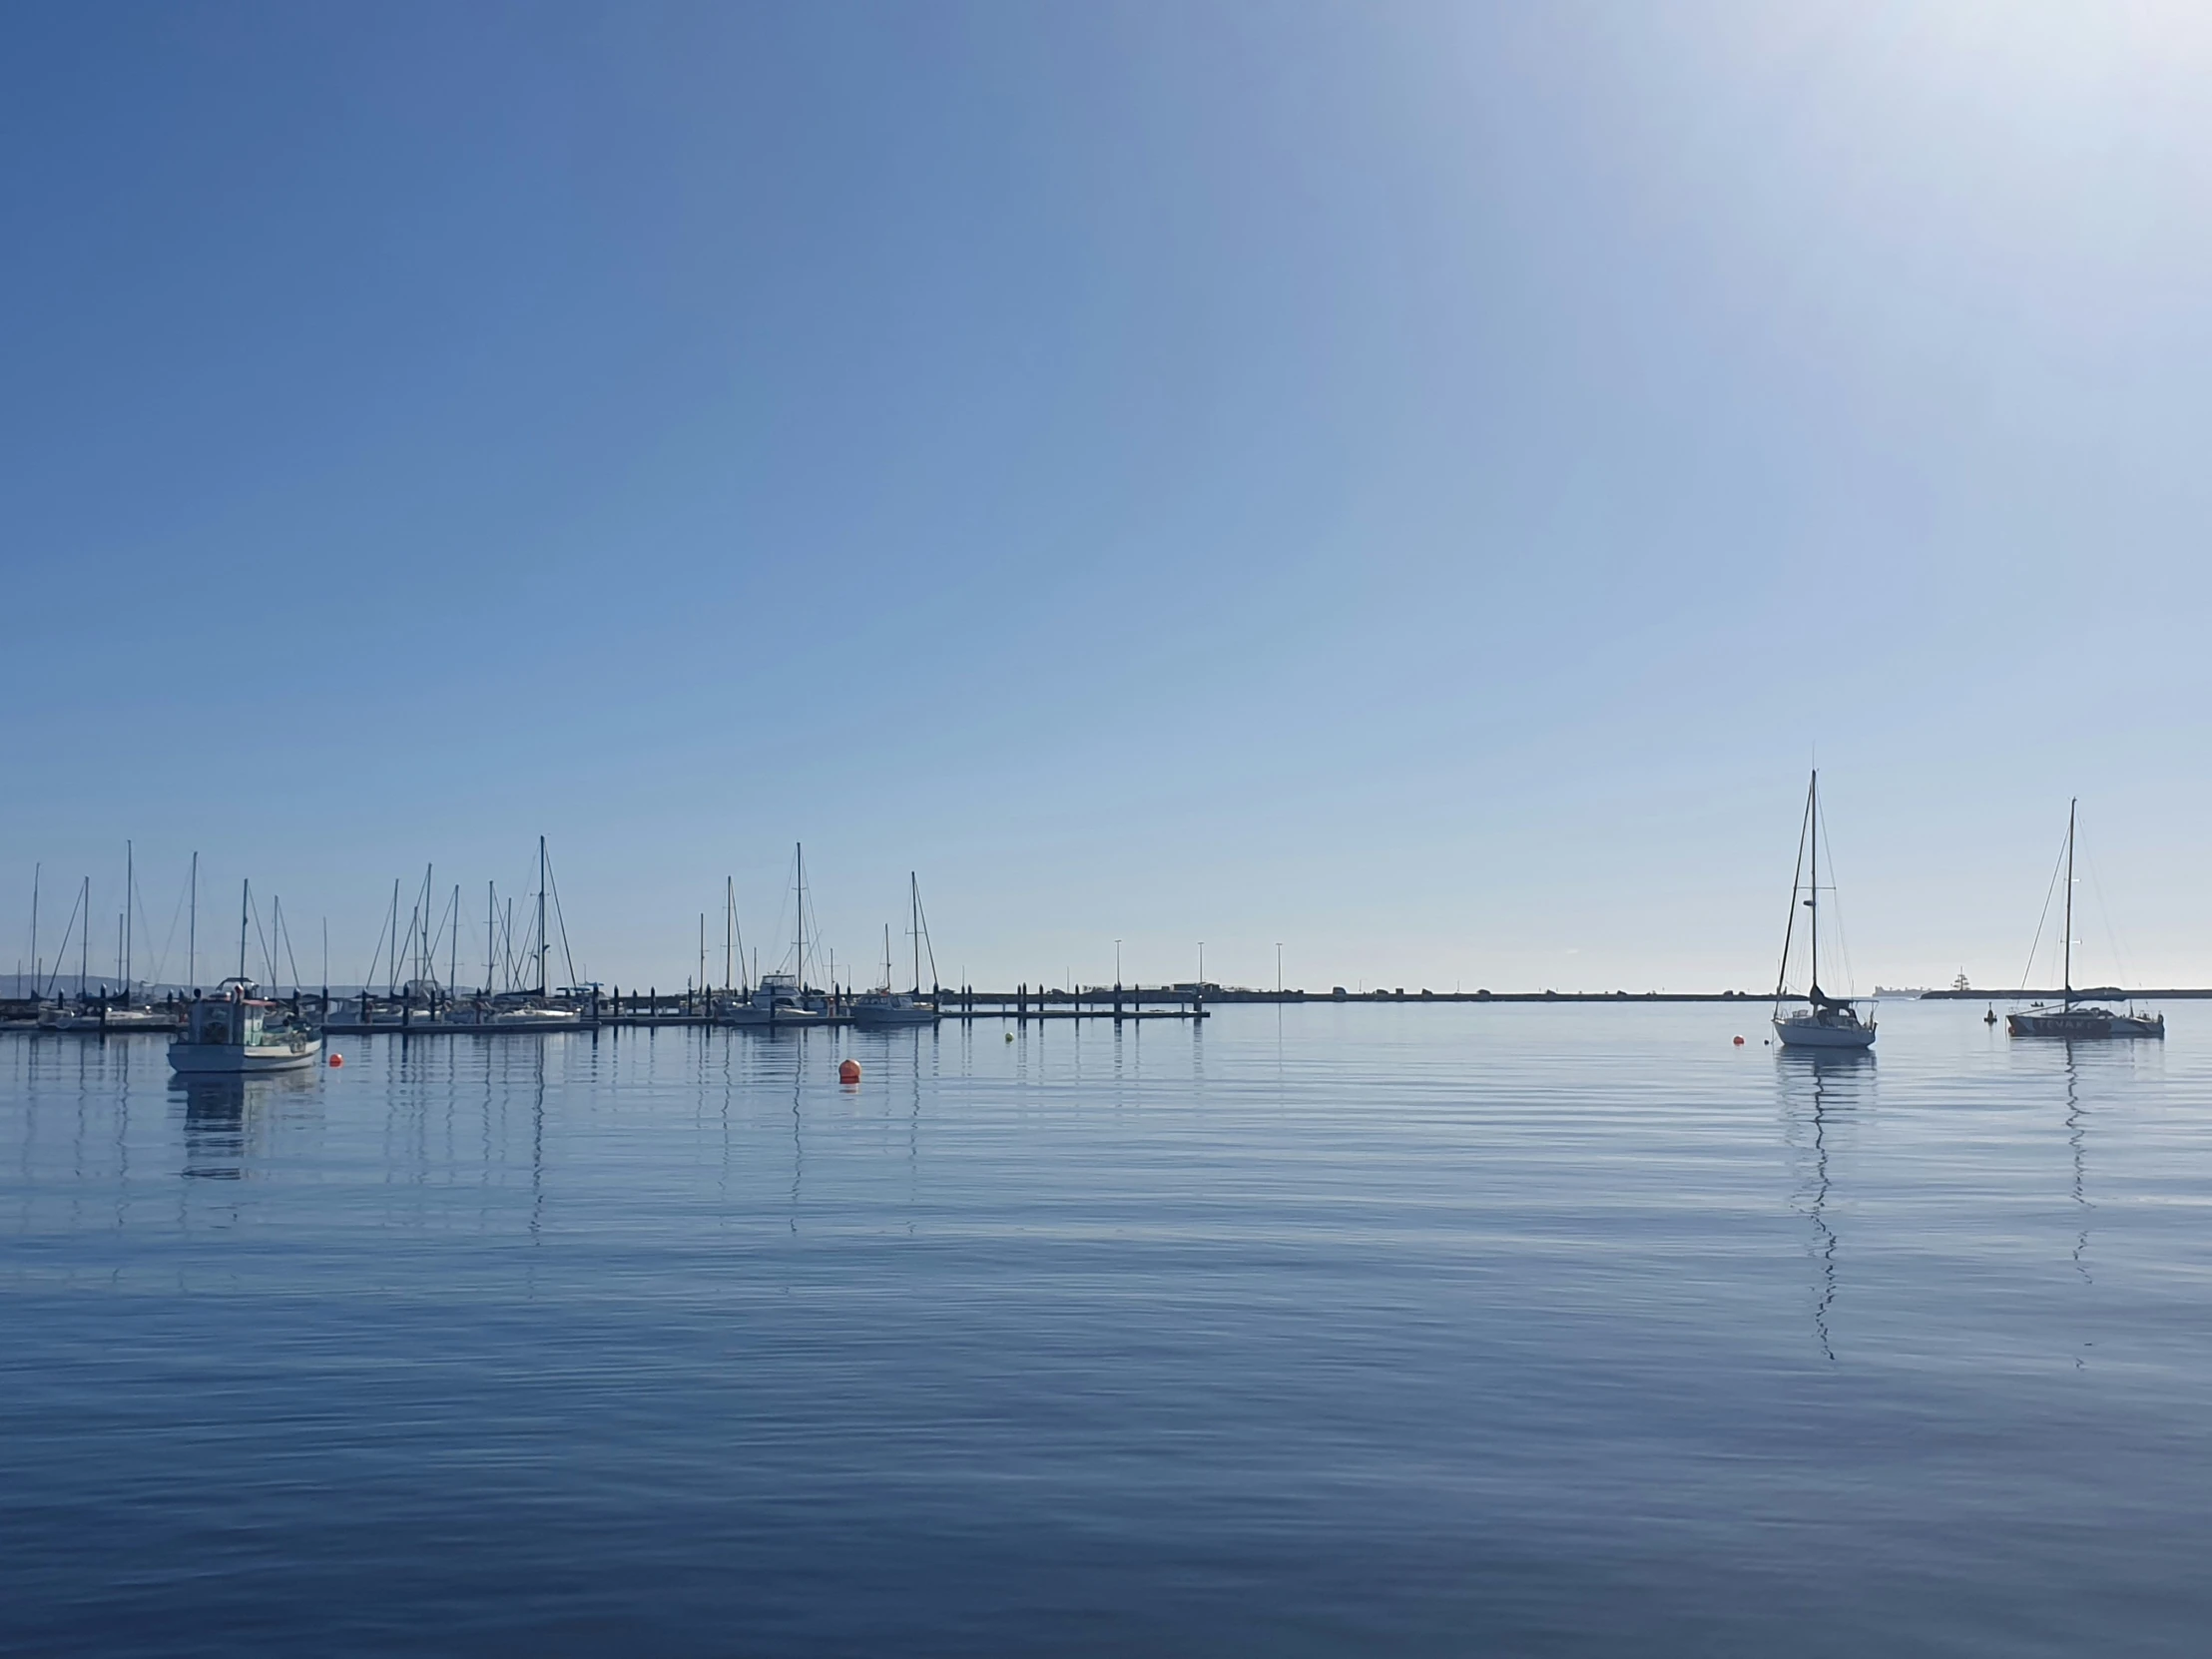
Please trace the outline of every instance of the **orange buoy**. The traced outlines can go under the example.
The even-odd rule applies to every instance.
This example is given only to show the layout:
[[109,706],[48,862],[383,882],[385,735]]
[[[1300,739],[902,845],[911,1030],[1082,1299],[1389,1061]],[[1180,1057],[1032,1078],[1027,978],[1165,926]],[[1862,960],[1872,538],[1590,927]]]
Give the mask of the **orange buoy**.
[[1738,1035],[1733,1038],[1733,1046],[1745,1046],[1745,1037]]
[[838,1068],[839,1082],[846,1085],[858,1084],[861,1076],[861,1067],[855,1060],[848,1058],[841,1062]]
[[327,1063],[330,1068],[338,1068],[344,1064],[343,1055],[333,1052],[328,1057]]

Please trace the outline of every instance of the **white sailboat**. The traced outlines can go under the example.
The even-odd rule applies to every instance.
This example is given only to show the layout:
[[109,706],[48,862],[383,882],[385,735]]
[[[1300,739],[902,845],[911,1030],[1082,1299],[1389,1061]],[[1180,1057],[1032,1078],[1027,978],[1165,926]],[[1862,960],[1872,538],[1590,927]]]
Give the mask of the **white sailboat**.
[[[1797,865],[1793,874],[1792,904],[1776,991],[1773,1026],[1779,1040],[1787,1047],[1836,1050],[1867,1050],[1876,1041],[1876,1023],[1871,1019],[1862,1022],[1851,999],[1834,997],[1824,992],[1820,984],[1818,856],[1823,830],[1818,799],[1818,769],[1811,774]],[[1800,1000],[1787,990],[1788,968],[1797,910],[1801,905],[1809,910],[1809,983],[1805,1008],[1783,1015],[1782,1002]]]
[[808,958],[806,927],[807,906],[803,843],[795,843],[796,924],[792,971],[764,973],[749,995],[733,1003],[724,1004],[719,1014],[723,1023],[744,1026],[776,1027],[824,1022],[830,1012],[825,998],[805,985],[805,971]]
[[917,876],[909,871],[910,927],[914,953],[912,990],[904,993],[893,991],[888,929],[886,923],[884,968],[881,988],[858,996],[852,1001],[852,1019],[856,1025],[872,1027],[895,1027],[935,1025],[941,1016],[933,996],[922,995],[920,975],[921,951],[928,938],[919,903]]
[[2071,958],[2075,839],[2077,801],[2070,801],[2064,859],[2065,892],[2063,922],[2061,1000],[2055,1005],[2043,1003],[2007,1014],[2007,1035],[2069,1038],[2164,1038],[2165,1028],[2162,1012],[2146,1015],[2079,1003],[2071,984]]

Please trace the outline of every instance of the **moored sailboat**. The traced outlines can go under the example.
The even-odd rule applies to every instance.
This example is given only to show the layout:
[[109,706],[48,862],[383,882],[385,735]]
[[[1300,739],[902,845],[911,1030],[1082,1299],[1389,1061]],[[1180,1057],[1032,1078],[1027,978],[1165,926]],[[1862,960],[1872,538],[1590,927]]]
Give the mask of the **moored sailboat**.
[[[1819,850],[1823,830],[1818,797],[1818,769],[1812,773],[1805,811],[1798,862],[1793,874],[1792,904],[1775,995],[1775,1010],[1772,1022],[1778,1038],[1786,1047],[1839,1050],[1867,1050],[1876,1040],[1876,1022],[1860,1018],[1852,999],[1827,994],[1820,985],[1819,916]],[[1809,979],[1804,1008],[1786,1015],[1781,1012],[1782,1002],[1800,1000],[1787,990],[1790,950],[1794,937],[1796,913],[1801,904],[1809,911]]]
[[2077,801],[2070,801],[2064,859],[2064,892],[2061,999],[2055,1004],[2043,1003],[2007,1013],[2007,1035],[2077,1039],[2130,1038],[2163,1038],[2166,1032],[2162,1012],[2145,1015],[2079,1002],[2071,984],[2074,866]]
[[856,1026],[893,1027],[935,1025],[941,1017],[934,996],[923,996],[920,978],[921,951],[928,937],[919,902],[917,876],[909,871],[910,927],[914,953],[912,990],[904,993],[893,991],[888,929],[886,924],[884,970],[880,988],[855,997],[850,1013]]
[[763,973],[749,995],[720,1004],[717,1014],[721,1022],[734,1025],[774,1027],[823,1022],[830,1016],[829,999],[805,983],[809,954],[807,928],[807,894],[803,843],[795,843],[796,926],[792,957],[793,971]]

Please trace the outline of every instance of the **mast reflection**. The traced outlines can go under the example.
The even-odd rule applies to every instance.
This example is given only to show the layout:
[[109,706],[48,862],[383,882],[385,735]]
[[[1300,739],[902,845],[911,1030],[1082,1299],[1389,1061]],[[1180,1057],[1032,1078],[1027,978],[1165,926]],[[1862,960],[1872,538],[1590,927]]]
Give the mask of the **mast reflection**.
[[2069,1040],[2064,1045],[2063,1074],[2066,1109],[2065,1120],[2072,1161],[2072,1198],[2077,1210],[2080,1227],[2072,1253],[2073,1267],[2084,1283],[2093,1283],[2087,1260],[2091,1216],[2096,1206],[2086,1198],[2085,1164],[2086,1116],[2080,1101],[2080,1080],[2075,1043]]
[[1810,1156],[1792,1203],[1811,1225],[1808,1253],[1818,1268],[1811,1315],[1816,1341],[1826,1361],[1836,1361],[1832,1315],[1839,1291],[1839,1237],[1828,1216],[1832,1185],[1830,1163],[1832,1132],[1859,1109],[1874,1103],[1875,1059],[1870,1050],[1777,1049],[1777,1077],[1783,1116],[1790,1129],[1792,1143]]

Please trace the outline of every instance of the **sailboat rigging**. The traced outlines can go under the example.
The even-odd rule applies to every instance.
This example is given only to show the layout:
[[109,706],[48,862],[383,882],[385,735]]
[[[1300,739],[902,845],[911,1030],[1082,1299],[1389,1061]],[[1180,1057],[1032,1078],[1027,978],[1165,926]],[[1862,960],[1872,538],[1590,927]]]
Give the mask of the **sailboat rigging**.
[[821,1022],[830,1011],[824,998],[807,987],[807,895],[803,843],[795,843],[796,918],[791,972],[756,973],[751,991],[739,998],[724,1001],[721,1020],[734,1025],[773,1027]]
[[913,949],[913,975],[911,992],[893,991],[888,927],[886,923],[884,969],[881,988],[854,998],[851,1015],[858,1026],[915,1026],[936,1024],[940,1015],[934,988],[927,997],[921,991],[921,957],[925,946],[929,948],[933,979],[934,959],[918,895],[918,877],[909,871],[909,928]]
[[2120,1012],[2098,1005],[2081,1006],[2071,982],[2071,959],[2075,846],[2078,799],[2070,801],[2064,855],[2064,891],[2061,998],[2057,1005],[2043,1003],[2008,1013],[2006,1024],[2009,1036],[2051,1036],[2064,1038],[2163,1037],[2165,1033],[2163,1014],[2138,1015],[2131,1010]]
[[[1772,1022],[1779,1040],[1787,1047],[1857,1050],[1870,1049],[1876,1038],[1876,1022],[1860,1019],[1852,999],[1830,995],[1820,987],[1820,907],[1819,852],[1824,830],[1819,805],[1817,768],[1811,775],[1802,828],[1798,861],[1794,870],[1790,921],[1786,931]],[[1808,910],[1809,981],[1805,1008],[1784,1016],[1780,1005],[1786,1000],[1797,1000],[1787,990],[1789,962],[1797,911],[1801,905]]]

